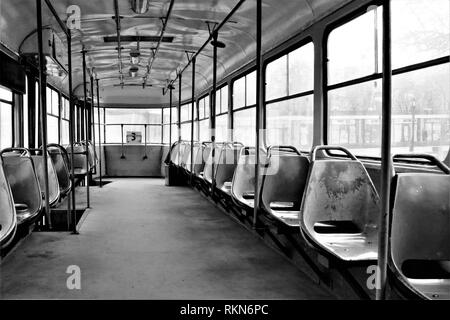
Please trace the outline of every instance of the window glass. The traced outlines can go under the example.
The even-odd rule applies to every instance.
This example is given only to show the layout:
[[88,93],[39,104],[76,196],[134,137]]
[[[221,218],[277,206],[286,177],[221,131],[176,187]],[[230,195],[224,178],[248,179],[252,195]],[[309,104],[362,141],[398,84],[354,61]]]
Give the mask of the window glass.
[[450,2],[446,0],[392,0],[392,59],[393,68],[397,68],[430,60],[450,55]]
[[172,109],[172,119],[171,123],[174,124],[178,122],[178,111],[177,109],[179,108],[175,107],[170,108]]
[[12,100],[13,96],[12,91],[9,90],[0,86],[0,100],[2,100],[12,102]]
[[23,139],[24,143],[23,147],[28,148],[29,146],[29,122],[28,124],[29,119],[28,100],[28,79],[27,76],[25,82],[26,88],[26,92],[23,96]]
[[245,76],[244,76],[233,82],[233,109],[238,109],[246,106],[246,102],[245,83]]
[[190,141],[191,139],[191,123],[189,122],[185,123],[182,123],[181,126],[181,139],[183,140]]
[[291,145],[301,150],[308,151],[311,149],[313,140],[313,95],[309,95],[302,97],[269,104],[266,107],[266,136],[268,145]]
[[125,109],[107,108],[106,111],[106,122],[109,124],[161,124],[162,117],[160,109]]
[[228,141],[228,137],[227,133],[228,131],[227,129],[228,117],[227,113],[222,115],[216,117],[216,130],[215,132],[216,142],[223,142]]
[[170,143],[169,139],[170,135],[170,125],[164,125],[163,128],[163,143],[166,144]]
[[[12,147],[13,139],[12,115],[12,104],[0,102],[0,150],[8,147]],[[0,93],[3,97],[9,98],[6,92],[2,92],[4,93]],[[11,99],[12,101],[12,96]]]
[[199,141],[210,141],[211,139],[211,134],[209,128],[209,119],[204,119],[199,122]]
[[328,144],[343,146],[347,148],[357,155],[363,155],[376,157],[380,157],[381,133],[381,104],[382,100],[381,91],[381,80],[377,80],[333,90],[328,93],[328,111],[329,115],[328,132]]
[[266,100],[270,100],[278,98],[287,95],[287,85],[288,81],[287,70],[287,55],[284,55],[276,60],[271,62],[267,65],[266,72]]
[[47,115],[47,142],[50,143],[59,143],[58,135],[59,133],[59,124],[58,117],[51,115]]
[[247,146],[255,146],[256,114],[256,108],[249,108],[251,109],[246,109],[234,112],[233,121],[234,121],[233,140],[237,142],[240,142]]
[[450,144],[450,100],[449,96],[450,78],[450,63],[436,66],[402,74],[393,77],[392,127],[392,153],[421,153],[432,154],[441,160],[445,159],[448,153]]
[[256,78],[256,71],[252,72],[246,76],[246,106],[256,105],[256,85],[257,87]]
[[382,52],[382,7],[370,11],[333,30],[330,34],[328,40],[328,83],[330,85],[374,74],[380,72],[382,60],[381,56]]

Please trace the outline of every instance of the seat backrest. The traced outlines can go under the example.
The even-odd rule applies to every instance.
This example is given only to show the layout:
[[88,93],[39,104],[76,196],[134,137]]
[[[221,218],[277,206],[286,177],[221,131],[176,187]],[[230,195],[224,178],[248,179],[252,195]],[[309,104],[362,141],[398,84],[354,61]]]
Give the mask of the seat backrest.
[[[75,143],[74,145],[73,152],[74,152],[73,157],[73,165],[74,169],[80,169],[84,171],[88,171],[86,160],[87,155],[85,154],[86,150],[85,146],[79,143]],[[72,146],[71,148],[70,144],[66,149],[69,155],[69,159],[71,159]]]
[[23,153],[11,152],[6,153],[2,153],[3,164],[4,170],[12,192],[13,198],[15,203],[19,203],[26,204],[33,217],[41,211],[42,205],[42,195],[38,179],[35,171],[33,162],[29,154],[25,156]]
[[0,157],[0,227],[0,248],[7,244],[9,238],[10,238],[16,227],[17,220],[16,219],[16,213],[14,203],[12,196],[10,187],[5,174],[3,167],[3,162]]
[[89,163],[90,169],[92,169],[96,166],[97,162],[97,157],[96,153],[95,148],[91,141],[83,141],[82,144],[85,145],[87,144],[89,155]]
[[191,152],[191,144],[188,142],[184,142],[183,145],[184,145],[183,149],[183,153],[180,156],[181,160],[180,165],[185,168],[186,168],[187,162]]
[[200,176],[200,173],[203,172],[206,160],[209,156],[209,154],[211,150],[211,145],[209,144],[202,143],[199,148],[199,150],[195,158],[194,173],[196,176]]
[[[233,177],[231,189],[231,193],[236,200],[241,201],[243,200],[243,195],[247,193],[254,193],[255,185],[255,173],[256,155],[254,147],[246,147],[241,149],[238,161]],[[261,165],[266,163],[267,154],[264,150],[260,150],[261,159],[260,161]],[[262,168],[261,171],[262,174]]]
[[186,162],[186,169],[189,171],[191,171],[191,164],[194,170],[195,164],[195,162],[197,158],[198,153],[201,148],[200,144],[195,142],[192,148],[192,153],[190,152]]
[[294,203],[293,210],[300,210],[300,204],[306,184],[310,162],[307,157],[297,153],[280,151],[271,152],[268,161],[268,168],[263,177],[261,191],[261,203],[266,211],[270,211],[270,203],[275,201],[280,202],[290,202]]
[[[49,192],[49,202],[51,205],[58,201],[60,196],[60,189],[57,175],[51,159],[50,154],[47,159],[48,180]],[[33,161],[41,190],[41,191],[45,191],[45,174],[43,162],[43,155],[32,155],[31,157]]]
[[204,170],[204,179],[209,182],[212,183],[213,175],[214,177],[217,171],[217,162],[220,157],[221,152],[222,148],[222,144],[216,143],[214,150],[214,174],[213,171],[213,153],[212,146],[208,157],[205,163]]
[[380,211],[379,204],[379,198],[374,186],[366,170],[361,162],[355,159],[349,160],[332,159],[326,158],[327,159],[312,160],[307,185],[302,202],[301,213],[301,218],[302,230],[307,232],[310,236],[317,237],[317,233],[314,228],[317,222],[334,221],[341,221],[350,222],[356,227],[351,230],[358,230],[357,233],[364,232],[367,228],[376,229],[377,224]]
[[65,159],[67,156],[63,147],[59,146],[48,146],[48,151],[56,173],[61,194],[66,194],[70,190],[71,186],[70,174],[68,164]]
[[[442,175],[430,173],[398,173],[394,179],[395,183],[390,242],[392,261],[397,270],[407,277],[413,278],[414,276],[405,270],[409,262],[418,262],[417,267],[424,263],[421,267],[423,274],[427,262],[450,261],[450,175]],[[434,275],[432,269],[428,276],[432,278],[440,278]]]
[[225,182],[232,182],[233,176],[238,163],[240,151],[243,146],[239,145],[225,144],[221,150],[219,158],[217,159],[216,184],[217,188],[222,188]]

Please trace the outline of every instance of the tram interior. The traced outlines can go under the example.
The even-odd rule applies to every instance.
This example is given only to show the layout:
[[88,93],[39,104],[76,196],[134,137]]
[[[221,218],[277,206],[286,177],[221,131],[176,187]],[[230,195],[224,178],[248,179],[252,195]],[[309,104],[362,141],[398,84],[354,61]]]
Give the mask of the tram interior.
[[[363,299],[450,300],[450,4],[448,0],[213,0],[0,0],[0,299]],[[81,272],[80,281],[69,282],[71,272]]]

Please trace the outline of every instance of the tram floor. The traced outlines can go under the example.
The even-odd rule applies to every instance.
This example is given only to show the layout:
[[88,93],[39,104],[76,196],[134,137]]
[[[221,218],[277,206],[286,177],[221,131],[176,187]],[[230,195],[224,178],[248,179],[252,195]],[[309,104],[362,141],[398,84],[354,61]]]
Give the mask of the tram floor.
[[[102,188],[92,188],[91,207],[81,225],[79,235],[72,235],[67,232],[34,232],[23,241],[0,264],[0,299],[7,299],[179,299],[333,299],[330,293],[296,268],[261,240],[239,225],[192,189],[185,187],[165,187],[163,179],[117,179]],[[77,272],[69,266],[79,266],[81,289],[68,289],[76,283]]]

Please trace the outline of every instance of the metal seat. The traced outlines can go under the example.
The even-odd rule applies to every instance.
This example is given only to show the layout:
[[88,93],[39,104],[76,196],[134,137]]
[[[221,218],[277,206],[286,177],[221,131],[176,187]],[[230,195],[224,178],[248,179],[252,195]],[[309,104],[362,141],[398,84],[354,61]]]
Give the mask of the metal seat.
[[[86,148],[82,143],[76,142],[75,144],[74,142],[73,155],[73,163],[71,164],[74,168],[74,173],[76,177],[82,177],[88,174],[89,170],[86,160],[87,155]],[[69,155],[69,158],[71,158],[72,148],[71,146],[68,146],[66,150]]]
[[68,159],[67,151],[61,146],[56,144],[48,144],[47,148],[57,176],[61,196],[65,195],[70,191],[72,186],[70,176],[70,163]]
[[[214,151],[211,145],[211,150],[205,164],[203,173],[199,174],[203,177],[204,181],[208,183],[208,184],[212,184],[213,178],[216,174],[217,170],[217,162],[220,157],[220,155],[223,145],[223,143],[215,143]],[[213,153],[214,155],[214,167],[213,164]],[[214,168],[214,173],[213,170],[213,166]]]
[[0,249],[6,248],[11,242],[14,237],[16,231],[17,223],[16,212],[12,195],[11,190],[6,177],[3,167],[3,162],[0,156]]
[[305,156],[301,155],[294,147],[288,146],[273,146],[268,149],[268,165],[262,180],[261,189],[261,206],[264,211],[284,224],[290,227],[299,227],[299,222],[300,204],[306,184],[309,167],[309,159]]
[[90,140],[86,141],[87,140],[84,140],[80,143],[84,146],[88,145],[87,146],[89,154],[89,170],[92,171],[96,166],[98,162],[98,161],[94,145],[92,143]]
[[[306,240],[319,249],[343,261],[369,261],[377,259],[377,224],[380,211],[380,203],[378,194],[363,164],[345,148],[330,146],[318,146],[312,150],[309,176],[301,207],[300,214],[301,231]],[[349,159],[343,158],[338,159],[326,157],[318,160],[315,156],[319,150],[326,151],[337,150],[346,154]]]
[[220,190],[226,194],[231,195],[231,186],[234,173],[237,166],[240,152],[243,147],[242,143],[236,142],[231,143],[225,143],[222,148],[217,162],[216,179],[216,187]]
[[191,150],[191,143],[183,140],[182,145],[180,157],[180,167],[186,169],[187,169],[187,162],[190,156]]
[[194,166],[194,175],[199,178],[203,177],[202,176],[202,172],[204,171],[205,164],[207,160],[209,157],[211,150],[211,142],[202,142],[200,148],[199,152],[197,154]]
[[18,207],[19,210],[16,210],[17,222],[18,225],[31,223],[37,219],[42,210],[42,195],[41,190],[31,155],[27,149],[19,148],[9,148],[1,151],[0,156],[3,161],[3,168],[10,186],[14,202]]
[[[49,202],[50,206],[54,206],[58,201],[60,197],[60,189],[56,172],[53,163],[49,154],[48,153],[47,164],[48,175],[49,197]],[[42,151],[38,149],[31,151],[36,154],[31,156],[33,162],[40,186],[42,193],[45,189],[45,173],[44,169]]]
[[393,158],[425,158],[442,169],[445,174],[425,173],[397,173],[394,178],[393,189],[394,200],[393,198],[392,220],[390,242],[390,260],[389,265],[394,274],[401,284],[414,294],[425,299],[450,299],[450,170],[438,160],[428,155],[398,155]]
[[[192,154],[190,151],[186,162],[186,171],[190,173],[192,173],[196,163],[194,162],[196,161],[199,150],[201,150],[201,144],[198,142],[194,142],[192,149]],[[192,171],[191,168],[191,164],[192,166]]]
[[[256,155],[254,147],[243,147],[240,152],[238,162],[233,177],[231,187],[231,193],[235,204],[244,209],[250,209],[254,208],[255,188],[255,173]],[[260,150],[263,159],[262,163],[265,163],[266,155],[265,150]]]

